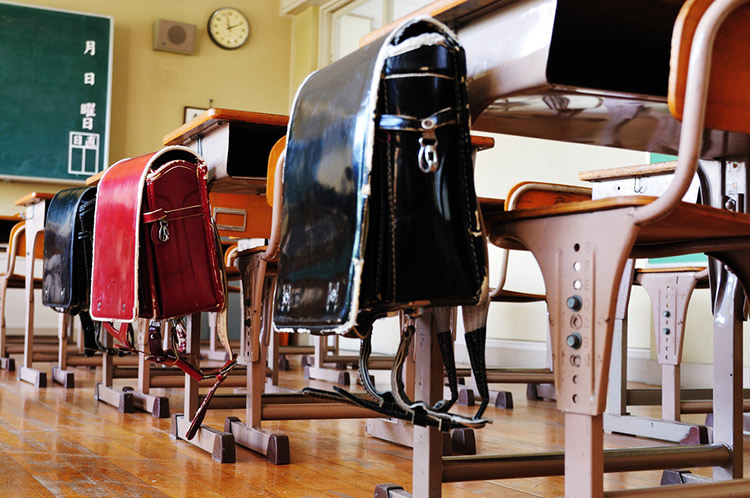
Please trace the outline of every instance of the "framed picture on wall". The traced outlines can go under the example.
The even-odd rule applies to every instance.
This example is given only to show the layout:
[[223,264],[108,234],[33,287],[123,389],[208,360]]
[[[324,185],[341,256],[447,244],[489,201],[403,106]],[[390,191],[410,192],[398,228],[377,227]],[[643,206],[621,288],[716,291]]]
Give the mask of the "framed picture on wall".
[[201,108],[185,106],[184,109],[184,124],[190,121],[199,115],[207,110],[206,108]]

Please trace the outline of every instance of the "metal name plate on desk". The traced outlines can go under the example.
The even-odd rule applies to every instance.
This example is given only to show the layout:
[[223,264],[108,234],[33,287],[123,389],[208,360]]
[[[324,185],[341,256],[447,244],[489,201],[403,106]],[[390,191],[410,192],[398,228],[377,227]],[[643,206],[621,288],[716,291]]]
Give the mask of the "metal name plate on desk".
[[[612,168],[599,170],[580,172],[578,176],[579,180],[591,182],[593,200],[619,196],[642,195],[657,197],[662,195],[672,180],[677,161],[670,162],[639,166]],[[697,203],[700,189],[700,182],[697,175],[693,180],[682,200],[691,203]]]

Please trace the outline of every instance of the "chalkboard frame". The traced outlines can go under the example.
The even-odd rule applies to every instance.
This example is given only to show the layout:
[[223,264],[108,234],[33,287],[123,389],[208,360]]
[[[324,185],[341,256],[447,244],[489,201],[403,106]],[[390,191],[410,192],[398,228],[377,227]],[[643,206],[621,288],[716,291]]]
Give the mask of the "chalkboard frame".
[[[64,165],[57,160],[52,168],[41,169],[40,174],[26,174],[28,167],[21,169],[21,173],[13,173],[10,169],[14,167],[0,163],[0,179],[18,181],[81,185],[85,183],[87,177],[108,167],[110,142],[113,68],[114,18],[109,15],[27,4],[4,0],[0,0],[0,13],[5,8],[26,10],[30,15],[37,11],[50,18],[62,13],[64,18],[71,19],[68,15],[82,17],[87,22],[95,23],[100,33],[97,42],[106,40],[106,63],[103,56],[97,63],[100,70],[96,75],[96,83],[102,90],[97,89],[97,95],[105,95],[95,100],[96,110],[95,120],[100,122],[96,125],[97,143],[95,151],[93,170],[89,169],[91,161],[82,156],[82,170],[76,174],[70,172],[71,168],[74,139],[79,140],[74,134],[79,132],[72,130],[66,131],[68,136],[65,153],[68,162]],[[100,84],[101,76],[106,66],[106,84]],[[63,155],[55,144],[56,158]],[[6,95],[0,87],[0,98]],[[85,128],[79,133],[86,136]],[[80,149],[82,154],[86,154],[85,149]]]

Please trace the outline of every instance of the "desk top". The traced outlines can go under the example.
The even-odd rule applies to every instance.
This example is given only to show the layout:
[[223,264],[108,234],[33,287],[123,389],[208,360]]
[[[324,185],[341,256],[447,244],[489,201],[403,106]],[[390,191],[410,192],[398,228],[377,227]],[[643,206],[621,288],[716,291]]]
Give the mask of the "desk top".
[[477,18],[485,11],[491,9],[496,9],[506,4],[512,3],[518,0],[437,0],[365,35],[360,40],[360,46],[366,45],[387,34],[404,21],[417,16],[428,16],[436,18],[442,22],[452,26],[466,23],[468,19]]
[[[438,0],[398,21],[420,15],[431,15],[444,22],[455,31],[466,52],[469,97],[475,130],[676,155],[679,146],[680,124],[670,113],[667,104],[673,29],[684,0]],[[750,135],[708,130],[701,157],[713,157],[750,153]],[[362,45],[375,40],[394,28],[395,22],[363,38]]]
[[30,205],[35,204],[44,200],[49,201],[56,195],[52,193],[32,192],[14,201],[16,206],[26,206]]
[[211,108],[204,112],[167,135],[163,139],[164,145],[184,145],[191,142],[201,135],[206,133],[213,127],[217,126],[222,123],[229,122],[241,123],[263,127],[286,127],[288,123],[288,116],[236,110],[215,108]]
[[579,172],[578,175],[579,180],[593,182],[610,181],[631,178],[658,175],[670,175],[674,173],[677,165],[676,161],[668,162],[620,167]]

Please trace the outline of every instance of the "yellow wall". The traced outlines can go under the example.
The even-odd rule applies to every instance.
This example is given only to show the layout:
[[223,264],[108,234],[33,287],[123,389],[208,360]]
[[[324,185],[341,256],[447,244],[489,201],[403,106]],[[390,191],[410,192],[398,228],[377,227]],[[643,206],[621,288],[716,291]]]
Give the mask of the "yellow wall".
[[[215,9],[228,5],[225,1],[204,0],[34,0],[19,3],[107,15],[114,18],[114,43],[110,149],[109,162],[150,152],[160,147],[164,135],[182,124],[184,106],[207,108],[211,99],[214,106],[283,114],[289,113],[290,61],[292,19],[280,16],[278,0],[254,0],[233,3],[248,17],[251,29],[250,40],[238,50],[222,50],[211,42],[205,29],[208,18]],[[197,25],[194,55],[185,55],[153,50],[153,23],[159,18]],[[0,185],[0,215],[18,212],[12,201],[33,190],[51,192],[61,189],[61,185],[4,181]]]
[[312,72],[318,68],[318,41],[319,19],[319,8],[316,6],[310,6],[294,16],[293,25],[293,34],[291,58],[291,71],[290,88],[292,100],[297,89],[307,76]]

